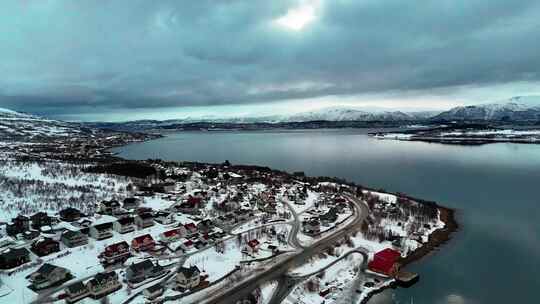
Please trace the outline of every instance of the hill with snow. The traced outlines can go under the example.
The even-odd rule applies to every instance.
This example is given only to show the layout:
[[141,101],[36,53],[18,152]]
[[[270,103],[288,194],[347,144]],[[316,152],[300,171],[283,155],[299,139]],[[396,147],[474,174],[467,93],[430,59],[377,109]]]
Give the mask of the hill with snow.
[[30,114],[21,113],[6,109],[0,108],[0,141],[21,141],[30,142],[56,139],[61,138],[70,138],[91,137],[99,133],[104,133],[100,130],[95,130],[81,126],[80,124],[48,119]]
[[526,97],[514,97],[508,100],[500,102],[457,107],[451,109],[434,116],[431,120],[442,121],[502,121],[513,122],[536,121],[540,121],[540,96],[530,96]]

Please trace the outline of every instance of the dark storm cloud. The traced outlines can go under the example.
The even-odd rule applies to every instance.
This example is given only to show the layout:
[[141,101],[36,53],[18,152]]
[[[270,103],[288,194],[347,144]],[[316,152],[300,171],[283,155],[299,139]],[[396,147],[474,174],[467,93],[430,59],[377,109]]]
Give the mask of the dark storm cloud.
[[[337,95],[349,95],[390,91],[426,91],[464,85],[483,85],[540,80],[540,5],[538,1],[477,0],[399,1],[395,0],[257,1],[155,1],[127,0],[123,1],[69,0],[7,0],[2,2],[0,12],[0,106],[34,112],[51,113],[61,111],[68,113],[91,109],[153,108],[171,106],[246,103]],[[315,20],[300,31],[293,31],[278,27],[273,21],[286,13],[290,9],[311,2],[319,2]]]

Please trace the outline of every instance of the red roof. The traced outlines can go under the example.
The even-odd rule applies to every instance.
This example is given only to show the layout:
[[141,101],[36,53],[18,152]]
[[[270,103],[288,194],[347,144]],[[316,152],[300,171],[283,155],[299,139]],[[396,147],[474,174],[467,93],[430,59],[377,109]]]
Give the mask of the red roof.
[[197,205],[201,203],[202,199],[199,197],[195,197],[190,195],[188,198],[187,202],[188,204]]
[[393,261],[391,262],[395,262],[401,255],[400,252],[397,251],[389,248],[387,248],[375,254],[375,258],[378,258]]
[[187,223],[189,224],[185,224],[184,227],[189,230],[196,230],[197,228],[195,224],[193,223]]
[[186,240],[188,241],[184,242],[184,245],[189,247],[190,246],[194,245],[192,244],[194,243],[190,240]]
[[376,272],[387,274],[391,274],[394,266],[398,259],[402,255],[397,251],[388,248],[376,253],[373,260],[368,264],[369,269]]
[[171,230],[163,232],[163,235],[166,237],[173,237],[179,234],[179,233],[178,229],[174,229],[172,230]]
[[146,239],[147,243],[149,241],[155,242],[150,234],[146,234],[141,236],[140,236],[133,239],[133,242],[139,243],[143,243]]
[[129,245],[127,242],[123,241],[115,244],[110,245],[105,248],[105,252],[117,252],[121,250],[124,250],[129,249]]
[[249,247],[253,248],[257,247],[260,243],[258,240],[254,239],[248,242],[248,246],[251,246]]

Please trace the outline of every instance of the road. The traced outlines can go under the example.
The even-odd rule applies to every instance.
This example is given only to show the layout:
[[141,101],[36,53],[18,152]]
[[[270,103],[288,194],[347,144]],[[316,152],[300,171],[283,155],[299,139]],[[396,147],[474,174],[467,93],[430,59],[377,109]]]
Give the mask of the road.
[[240,283],[233,288],[212,296],[203,303],[208,304],[228,304],[233,303],[246,297],[256,288],[266,282],[277,280],[279,284],[276,292],[285,293],[281,290],[289,290],[294,286],[292,281],[287,282],[286,275],[290,269],[305,264],[313,255],[329,247],[336,241],[348,234],[361,228],[362,223],[366,218],[368,214],[368,207],[364,202],[357,198],[348,194],[344,194],[350,201],[354,209],[354,219],[345,226],[322,238],[315,243],[302,249],[301,251],[280,261],[267,270],[255,275],[251,278]]
[[272,297],[268,303],[271,304],[279,304],[283,302],[297,284],[312,276],[325,270],[331,267],[345,258],[352,254],[361,254],[363,258],[360,270],[363,271],[367,268],[368,255],[367,254],[368,250],[363,248],[356,248],[339,257],[339,258],[323,267],[312,273],[297,276],[291,275],[286,274],[282,276],[278,282],[278,285],[272,296]]
[[301,227],[301,225],[298,214],[294,208],[292,207],[288,201],[284,201],[284,203],[290,210],[293,215],[294,220],[293,223],[291,231],[288,238],[288,243],[294,248],[300,249],[305,247],[299,242],[298,237],[298,233]]

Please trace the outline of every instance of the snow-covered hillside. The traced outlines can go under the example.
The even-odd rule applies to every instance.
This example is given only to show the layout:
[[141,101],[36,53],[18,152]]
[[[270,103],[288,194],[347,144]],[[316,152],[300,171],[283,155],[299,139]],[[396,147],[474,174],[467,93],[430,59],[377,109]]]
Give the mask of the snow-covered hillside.
[[506,121],[510,122],[529,121],[535,121],[540,120],[540,96],[529,96],[527,97],[514,97],[508,100],[500,102],[468,106],[456,107],[433,117],[433,120],[457,121],[462,120],[487,121]]
[[0,139],[7,140],[13,139],[29,141],[40,139],[64,137],[68,137],[91,132],[87,129],[81,129],[79,125],[77,124],[70,123],[47,119],[40,117],[22,113],[0,108]]
[[403,121],[414,120],[418,118],[414,114],[397,111],[367,111],[351,108],[340,107],[336,108],[323,108],[323,109],[300,113],[288,116],[282,116],[278,118],[278,121],[292,122],[313,121],[319,120],[332,121]]

